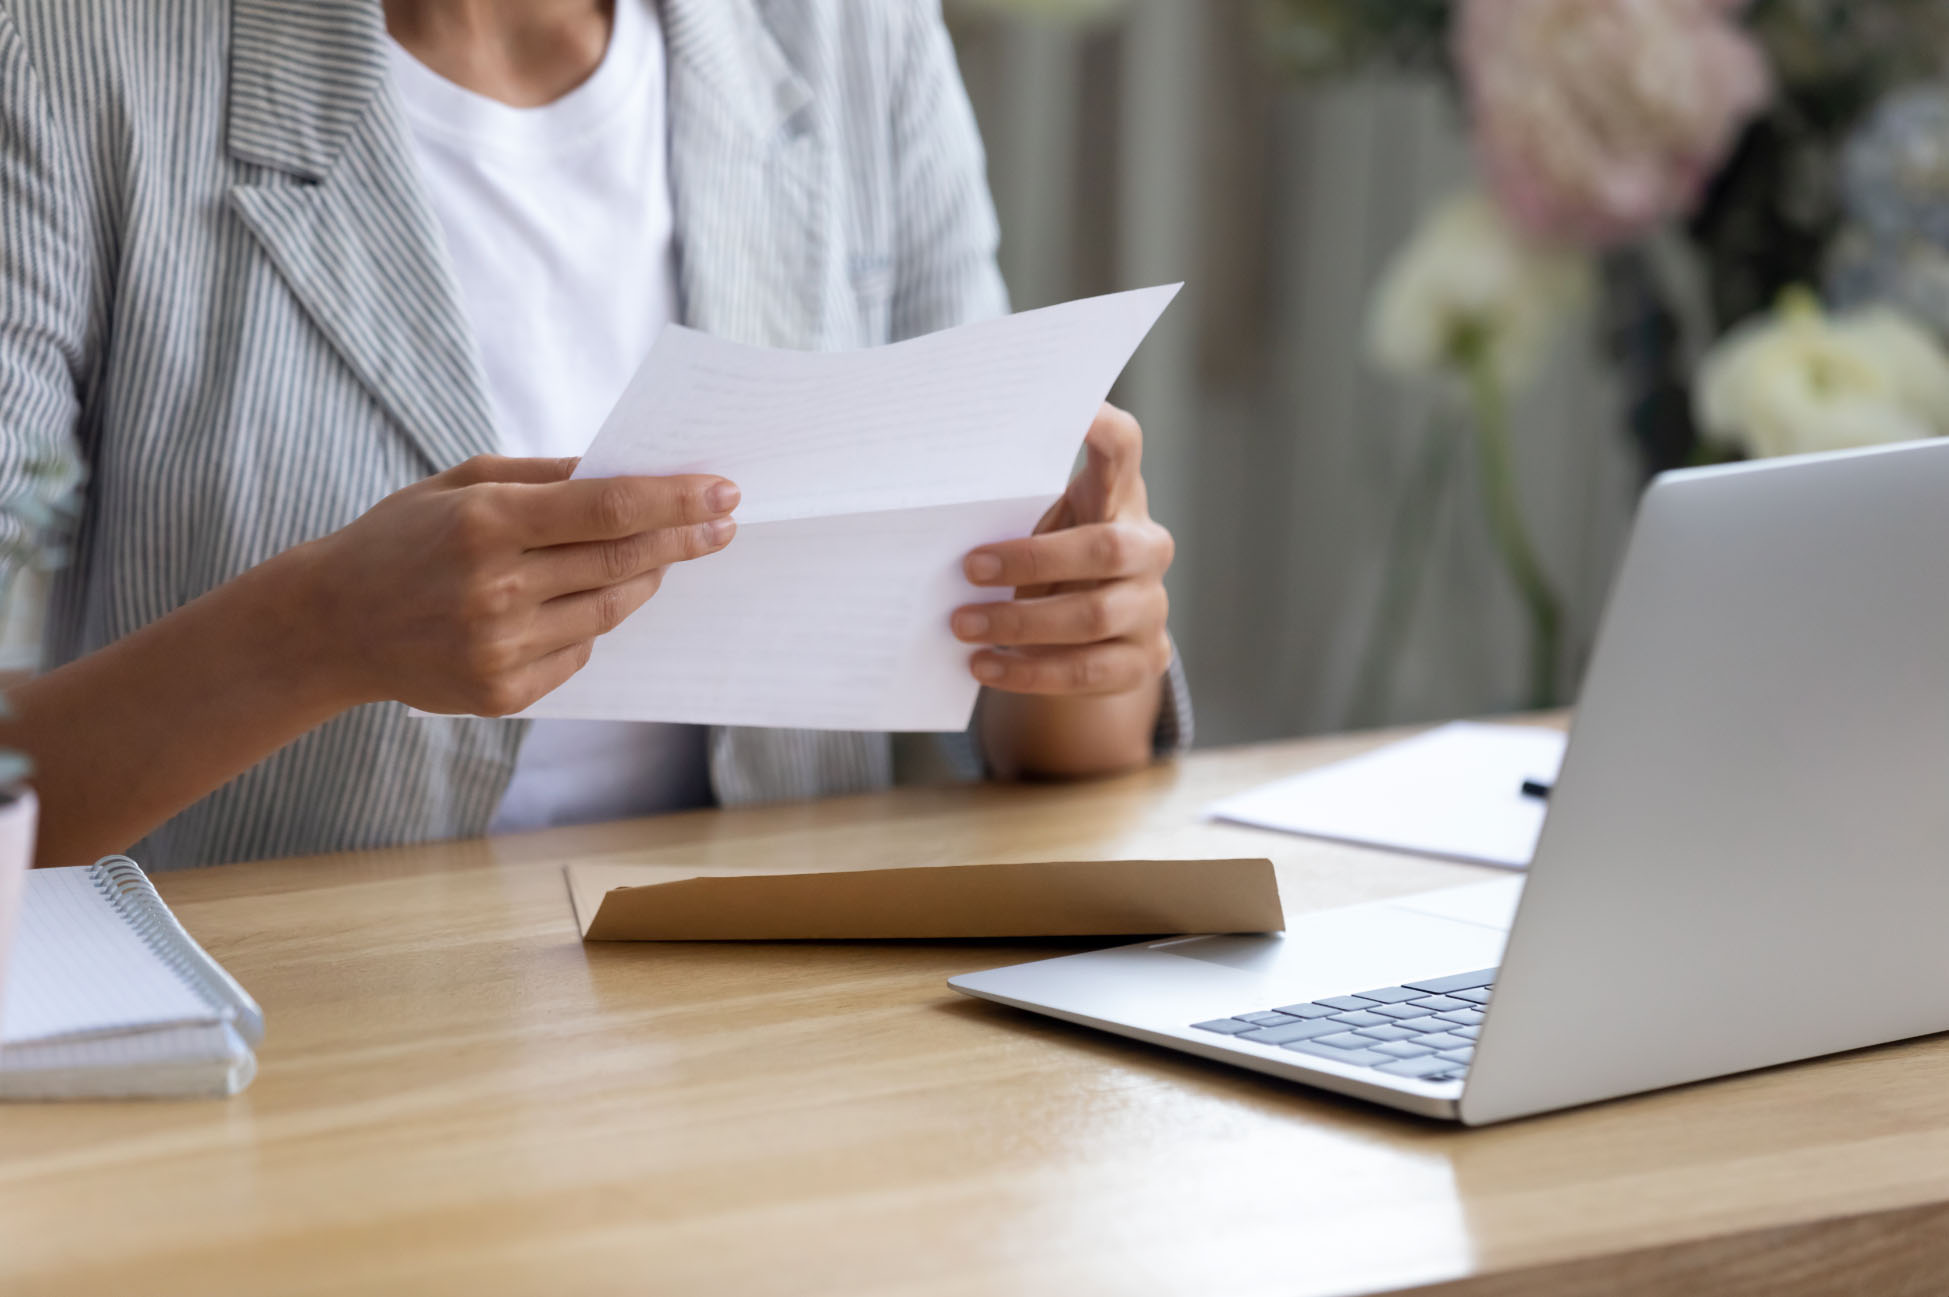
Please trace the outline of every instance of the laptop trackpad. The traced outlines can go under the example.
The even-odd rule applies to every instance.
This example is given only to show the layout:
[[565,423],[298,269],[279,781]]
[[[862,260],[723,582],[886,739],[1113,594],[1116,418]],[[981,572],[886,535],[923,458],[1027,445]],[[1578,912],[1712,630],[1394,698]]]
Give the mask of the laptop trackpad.
[[1455,919],[1504,932],[1511,928],[1523,892],[1524,876],[1518,876],[1402,897],[1388,904],[1422,913]]
[[1345,990],[1364,976],[1374,985],[1393,984],[1404,976],[1431,975],[1493,964],[1521,893],[1521,877],[1291,917],[1285,937],[1213,936],[1175,939],[1151,944],[1147,949],[1283,980],[1296,975],[1309,982],[1318,976],[1333,984],[1325,993]]

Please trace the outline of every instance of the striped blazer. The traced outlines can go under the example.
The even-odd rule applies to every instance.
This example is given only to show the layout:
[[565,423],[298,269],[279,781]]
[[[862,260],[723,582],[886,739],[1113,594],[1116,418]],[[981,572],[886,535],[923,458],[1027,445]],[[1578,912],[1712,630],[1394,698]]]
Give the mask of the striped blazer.
[[[29,467],[79,457],[90,474],[77,537],[50,599],[45,657],[56,665],[114,641],[279,551],[347,524],[386,494],[497,445],[476,356],[388,74],[380,0],[0,0],[0,507],[19,499]],[[748,342],[807,349],[869,346],[1006,310],[980,144],[935,0],[663,0],[682,309],[687,324]],[[310,733],[173,819],[138,848],[156,868],[481,834],[505,790],[526,722],[469,718],[413,720],[395,703],[357,708]],[[896,745],[886,735],[718,729],[709,742],[712,785],[724,804],[872,789],[896,780]],[[1175,666],[1159,745],[1172,749],[1188,739],[1188,708]]]

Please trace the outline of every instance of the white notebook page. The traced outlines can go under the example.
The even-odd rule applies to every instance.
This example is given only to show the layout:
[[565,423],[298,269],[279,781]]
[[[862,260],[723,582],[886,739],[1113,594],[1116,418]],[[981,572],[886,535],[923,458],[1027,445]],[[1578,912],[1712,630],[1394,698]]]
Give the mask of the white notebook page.
[[0,1012],[0,1043],[11,1045],[40,1040],[69,1039],[178,1024],[205,1024],[223,1021],[225,1012],[208,1004],[147,946],[94,882],[89,867],[29,871]]

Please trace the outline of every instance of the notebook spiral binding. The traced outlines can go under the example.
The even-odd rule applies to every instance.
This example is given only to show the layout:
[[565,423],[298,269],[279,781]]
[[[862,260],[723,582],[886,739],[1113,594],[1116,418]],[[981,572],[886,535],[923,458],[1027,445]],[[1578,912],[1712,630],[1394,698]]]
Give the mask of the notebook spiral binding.
[[202,949],[164,904],[138,863],[124,855],[111,855],[96,861],[90,870],[91,882],[151,951],[212,1007],[234,1010],[236,1029],[253,1044],[262,1038],[262,1012],[246,991]]

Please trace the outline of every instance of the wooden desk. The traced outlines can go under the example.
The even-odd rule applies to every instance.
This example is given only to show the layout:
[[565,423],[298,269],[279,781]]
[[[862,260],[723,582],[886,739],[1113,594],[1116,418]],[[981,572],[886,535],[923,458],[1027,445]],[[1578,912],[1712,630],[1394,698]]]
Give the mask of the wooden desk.
[[367,1293],[1325,1294],[1415,1289],[1453,1294],[1949,1292],[1949,1039],[1891,1047],[1481,1131],[1442,1126],[953,995],[948,975],[1059,951],[1051,944],[581,945],[558,868],[564,859],[913,861],[1271,853],[1294,911],[1448,885],[1478,871],[1202,823],[1197,809],[1215,795],[1362,749],[1371,739],[1340,739],[1204,754],[1175,767],[1091,787],[922,791],[474,842],[162,875],[159,886],[188,926],[264,1003],[270,1028],[255,1086],[231,1102],[8,1107],[0,1112],[0,1293],[232,1294]]

